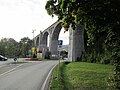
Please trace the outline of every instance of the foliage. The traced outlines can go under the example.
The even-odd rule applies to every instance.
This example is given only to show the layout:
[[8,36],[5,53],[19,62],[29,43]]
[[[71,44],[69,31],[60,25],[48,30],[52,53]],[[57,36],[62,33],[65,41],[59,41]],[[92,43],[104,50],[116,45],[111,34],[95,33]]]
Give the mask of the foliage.
[[62,51],[60,51],[60,55],[62,58],[63,59],[68,57],[68,52],[64,50]]
[[116,88],[114,89],[120,89],[120,49],[114,49],[114,53],[115,52],[113,56],[114,60],[114,68],[115,66],[114,71],[113,83],[114,81],[113,85],[114,84],[113,86]]
[[31,41],[28,37],[24,37],[24,39],[23,37],[19,43],[19,55],[23,55],[21,56],[26,57],[27,54],[28,56],[28,51],[31,49],[32,45],[32,39]]
[[29,49],[31,49],[32,43],[32,41],[27,37],[23,37],[25,38],[22,38],[20,42],[18,42],[11,38],[4,38],[0,40],[0,54],[7,57],[22,56],[22,57],[26,55]]
[[[95,0],[48,0],[45,7],[48,13],[48,14],[53,16],[56,15],[58,16],[58,20],[61,20],[62,24],[62,26],[66,29],[64,30],[68,30],[68,29],[71,25],[74,30],[76,26],[76,23],[84,25],[85,27],[86,32],[85,32],[87,35],[87,44],[88,46],[92,46],[93,45],[98,47],[100,51],[100,48],[104,42],[105,49],[106,48],[112,47],[112,48],[117,46],[120,45],[120,35],[119,31],[120,27],[120,1],[118,0],[99,0],[101,1]],[[102,35],[103,37],[100,36]]]
[[17,43],[14,39],[10,38],[9,39],[7,38],[3,38],[2,40],[1,38],[0,45],[0,54],[1,54],[8,57],[13,57],[16,52],[17,54],[17,50],[18,42]]
[[56,66],[53,73],[52,80],[50,84],[50,90],[64,90],[64,83],[63,82],[61,73],[62,69],[65,65],[64,63],[60,63],[60,68],[59,65]]
[[83,62],[87,62],[85,61],[89,62],[94,63],[109,64],[112,64],[112,66],[114,62],[113,61],[113,57],[112,59],[114,52],[104,51],[104,53],[100,54],[95,52],[94,50],[92,53],[86,53],[81,56],[83,57],[81,57]]
[[[75,28],[75,23],[79,23],[85,25],[85,28],[88,35],[88,42],[93,44],[94,38],[96,37],[96,33],[107,31],[107,36],[108,40],[106,40],[106,42],[110,40],[111,40],[112,37],[114,37],[115,41],[113,39],[112,41],[116,42],[117,39],[119,39],[120,41],[120,38],[117,38],[119,36],[119,31],[120,25],[120,1],[118,0],[99,0],[101,1],[95,0],[48,0],[45,7],[49,15],[55,16],[54,15],[54,14],[58,16],[58,20],[62,20],[62,26],[66,29],[64,30],[68,30],[69,26],[71,25],[74,30]],[[117,37],[115,37],[116,35]]]

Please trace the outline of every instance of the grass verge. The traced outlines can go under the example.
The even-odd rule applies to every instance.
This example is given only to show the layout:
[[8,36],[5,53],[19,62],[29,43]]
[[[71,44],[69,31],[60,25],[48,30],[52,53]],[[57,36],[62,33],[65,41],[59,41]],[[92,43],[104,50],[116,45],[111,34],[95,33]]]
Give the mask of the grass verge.
[[22,62],[16,61],[18,62],[12,62],[12,64],[19,64],[28,63],[26,62]]
[[[91,63],[81,62],[73,62],[71,63],[61,63],[60,66],[60,70],[58,67],[58,65],[55,69],[53,73],[52,81],[51,83],[50,90],[106,90],[108,88],[107,83],[108,78],[113,72],[113,66],[111,65],[107,65]],[[57,71],[59,70],[59,72]]]

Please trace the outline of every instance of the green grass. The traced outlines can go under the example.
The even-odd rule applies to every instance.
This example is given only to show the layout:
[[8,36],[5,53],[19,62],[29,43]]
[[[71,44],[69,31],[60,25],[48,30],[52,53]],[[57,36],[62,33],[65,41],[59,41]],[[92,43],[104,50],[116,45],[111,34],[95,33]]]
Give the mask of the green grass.
[[58,64],[57,66],[56,66],[53,73],[51,85],[50,83],[50,90],[64,90],[64,85],[63,84],[61,72],[58,71],[62,71],[61,70],[64,66],[66,64],[62,63],[60,65],[60,69]]
[[19,61],[15,62],[12,62],[12,64],[19,64],[28,63],[26,62]]
[[97,64],[93,63],[79,62],[73,62],[68,64],[62,63],[60,66],[60,73],[58,77],[58,66],[55,68],[53,76],[51,85],[50,90],[105,90],[109,87],[107,87],[107,82],[108,78],[113,72],[113,66],[109,65]]

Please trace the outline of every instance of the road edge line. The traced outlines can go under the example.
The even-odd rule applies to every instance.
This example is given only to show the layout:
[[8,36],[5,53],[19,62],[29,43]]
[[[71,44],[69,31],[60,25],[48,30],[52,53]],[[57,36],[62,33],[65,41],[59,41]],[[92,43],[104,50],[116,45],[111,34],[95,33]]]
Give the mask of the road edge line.
[[50,71],[49,72],[43,84],[42,85],[41,89],[39,90],[48,90],[49,86],[48,84],[50,83],[50,76],[51,76],[54,69],[57,65],[58,64],[54,65]]

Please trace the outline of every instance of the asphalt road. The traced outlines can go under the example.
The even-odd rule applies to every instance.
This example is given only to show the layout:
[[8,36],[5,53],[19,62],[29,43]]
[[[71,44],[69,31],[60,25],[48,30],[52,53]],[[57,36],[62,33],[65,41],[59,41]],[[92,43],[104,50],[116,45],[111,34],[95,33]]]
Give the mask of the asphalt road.
[[44,80],[45,82],[47,75],[48,77],[48,74],[51,69],[52,68],[59,62],[54,60],[55,61],[50,60],[52,61],[37,61],[24,63],[18,64],[10,64],[10,63],[2,65],[2,67],[0,64],[0,90],[41,90],[41,87],[43,86]]
[[[0,66],[4,64],[5,64],[9,63],[14,62],[14,58],[8,58],[8,60],[6,61],[0,61]],[[21,61],[25,61],[25,58],[19,58],[16,60]]]

